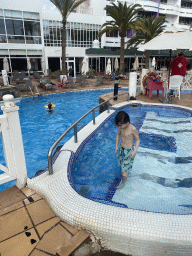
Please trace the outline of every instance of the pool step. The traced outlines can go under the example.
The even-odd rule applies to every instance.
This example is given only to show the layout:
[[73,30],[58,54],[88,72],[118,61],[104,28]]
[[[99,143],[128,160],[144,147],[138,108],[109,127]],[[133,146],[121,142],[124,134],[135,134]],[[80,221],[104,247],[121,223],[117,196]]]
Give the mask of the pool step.
[[20,190],[15,186],[12,187],[0,192],[0,228],[1,226],[0,235],[0,255],[5,256],[22,256],[48,255],[46,254],[53,255],[66,256],[70,254],[91,235],[86,231],[75,228],[64,222],[53,212],[44,199],[33,190],[26,187]]

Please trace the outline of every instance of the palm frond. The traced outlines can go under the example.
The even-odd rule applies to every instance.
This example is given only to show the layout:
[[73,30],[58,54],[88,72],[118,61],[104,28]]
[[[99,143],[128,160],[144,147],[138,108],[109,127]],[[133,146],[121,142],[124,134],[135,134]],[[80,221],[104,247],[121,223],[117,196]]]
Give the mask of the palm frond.
[[[145,43],[149,41],[155,37],[162,32],[165,26],[165,17],[161,16],[159,16],[155,19],[154,20],[154,16],[148,17],[148,18],[140,16],[134,23],[135,28],[134,29],[136,33],[129,41],[127,45],[129,47],[132,45],[134,45],[134,47],[138,46],[141,42]],[[138,40],[138,44],[137,42]]]
[[62,16],[63,17],[67,18],[70,13],[81,4],[87,0],[50,0],[58,9],[60,12]]

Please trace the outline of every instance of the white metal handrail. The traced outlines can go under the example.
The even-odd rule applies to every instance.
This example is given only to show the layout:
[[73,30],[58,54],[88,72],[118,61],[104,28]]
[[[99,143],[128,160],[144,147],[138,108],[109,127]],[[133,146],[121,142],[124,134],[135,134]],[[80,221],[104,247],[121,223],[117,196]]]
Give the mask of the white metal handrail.
[[95,124],[95,109],[105,104],[107,104],[108,108],[107,109],[108,113],[110,112],[109,103],[109,101],[117,97],[128,94],[128,102],[129,100],[129,92],[128,92],[114,96],[110,98],[106,101],[103,102],[99,104],[95,107],[94,107],[85,114],[74,123],[58,138],[53,144],[50,148],[48,152],[48,165],[49,175],[53,174],[53,170],[52,157],[53,151],[60,141],[65,137],[67,133],[73,129],[74,129],[74,141],[76,144],[78,140],[77,133],[77,124],[82,120],[88,115],[92,112],[93,116],[93,124]]

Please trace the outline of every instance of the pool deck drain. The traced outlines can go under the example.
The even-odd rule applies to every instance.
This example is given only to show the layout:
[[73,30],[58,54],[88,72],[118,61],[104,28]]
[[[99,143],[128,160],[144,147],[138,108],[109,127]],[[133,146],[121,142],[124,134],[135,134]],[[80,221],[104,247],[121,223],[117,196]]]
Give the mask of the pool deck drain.
[[0,192],[0,225],[1,229],[0,234],[0,256],[25,256],[29,255],[31,256],[56,255],[65,256],[69,255],[91,235],[86,230],[80,230],[69,225],[61,220],[50,208],[44,199],[39,196],[35,191],[26,187],[20,190],[15,186],[12,187]]

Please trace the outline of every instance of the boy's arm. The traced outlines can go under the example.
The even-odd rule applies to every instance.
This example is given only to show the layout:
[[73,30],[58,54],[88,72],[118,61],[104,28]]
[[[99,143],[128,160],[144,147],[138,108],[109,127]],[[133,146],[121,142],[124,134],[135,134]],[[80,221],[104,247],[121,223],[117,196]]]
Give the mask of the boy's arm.
[[115,150],[115,155],[119,149],[118,147],[121,134],[120,133],[120,129],[119,129],[116,137],[116,141]]
[[135,146],[135,148],[133,152],[132,151],[130,155],[132,159],[133,158],[134,158],[137,152],[140,142],[139,133],[135,127],[134,127],[133,131],[133,135],[136,141]]

